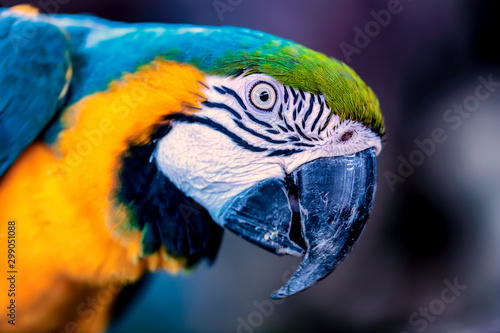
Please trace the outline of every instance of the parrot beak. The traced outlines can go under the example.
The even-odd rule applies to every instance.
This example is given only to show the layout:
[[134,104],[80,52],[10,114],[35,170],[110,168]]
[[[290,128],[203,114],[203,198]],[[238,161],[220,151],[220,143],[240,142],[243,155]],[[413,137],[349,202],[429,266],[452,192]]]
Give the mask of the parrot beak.
[[371,211],[376,187],[376,153],[374,147],[351,155],[317,159],[300,166],[289,176],[291,183],[276,178],[268,179],[245,191],[232,199],[223,211],[221,218],[222,225],[243,238],[277,254],[289,254],[304,257],[298,268],[286,284],[270,297],[275,299],[290,296],[311,287],[331,273],[347,256],[361,234]]

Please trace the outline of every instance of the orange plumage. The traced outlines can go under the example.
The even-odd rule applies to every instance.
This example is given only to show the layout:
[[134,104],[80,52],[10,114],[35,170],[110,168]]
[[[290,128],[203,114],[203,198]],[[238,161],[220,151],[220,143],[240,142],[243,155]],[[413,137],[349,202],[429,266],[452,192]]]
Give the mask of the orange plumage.
[[[77,315],[74,304],[80,304],[78,299],[115,283],[125,283],[136,279],[147,269],[165,268],[171,272],[176,272],[184,266],[182,259],[169,257],[164,250],[147,257],[141,257],[138,232],[126,228],[127,210],[113,203],[113,190],[116,185],[120,156],[130,142],[143,142],[148,139],[154,124],[161,122],[163,117],[174,112],[190,112],[203,100],[199,89],[204,76],[193,66],[155,59],[151,64],[143,66],[135,73],[124,75],[122,79],[112,82],[106,91],[93,94],[68,107],[63,116],[65,127],[52,147],[36,141],[20,157],[0,181],[0,237],[5,241],[8,221],[16,221],[17,294],[16,301],[18,316],[16,327],[0,322],[0,331],[29,331],[37,317],[59,308],[68,311],[58,319],[75,320],[81,327],[93,330],[92,325],[105,321],[105,310],[91,322]],[[47,321],[49,329],[63,329],[60,320]],[[5,292],[0,292],[0,305],[4,310],[9,301]],[[8,290],[8,280],[0,279],[0,290]]]

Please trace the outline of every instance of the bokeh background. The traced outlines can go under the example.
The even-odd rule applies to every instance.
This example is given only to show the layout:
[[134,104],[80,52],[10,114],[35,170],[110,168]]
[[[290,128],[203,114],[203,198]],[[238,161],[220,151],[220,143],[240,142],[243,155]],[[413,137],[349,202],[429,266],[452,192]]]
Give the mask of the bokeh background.
[[[60,0],[14,1],[3,0],[4,5],[31,3],[45,11],[61,13],[91,13],[105,18],[130,22],[144,21],[206,25],[236,25],[264,31],[293,40],[346,62],[371,86],[379,98],[386,121],[387,129],[383,150],[379,158],[378,189],[373,214],[355,250],[336,271],[314,288],[270,307],[269,295],[283,283],[282,276],[298,265],[298,258],[274,256],[226,232],[217,260],[212,267],[202,266],[194,272],[175,277],[160,273],[151,276],[109,329],[109,333],[138,332],[210,333],[215,332],[261,333],[330,332],[500,332],[500,84],[479,88],[481,93],[490,92],[483,100],[474,99],[481,78],[500,83],[500,2],[469,0],[402,0],[388,23],[376,30],[373,14],[394,5],[394,0],[349,1],[309,0],[146,0]],[[428,142],[435,129],[441,129],[446,138],[425,156],[414,140]],[[446,285],[445,280],[467,286],[451,303],[439,302]],[[341,49],[355,46],[356,28],[364,31],[368,23],[372,37],[349,55]],[[410,170],[400,167],[402,161],[410,158],[419,165]],[[471,111],[448,111],[465,102]],[[430,306],[428,320],[418,312]]]

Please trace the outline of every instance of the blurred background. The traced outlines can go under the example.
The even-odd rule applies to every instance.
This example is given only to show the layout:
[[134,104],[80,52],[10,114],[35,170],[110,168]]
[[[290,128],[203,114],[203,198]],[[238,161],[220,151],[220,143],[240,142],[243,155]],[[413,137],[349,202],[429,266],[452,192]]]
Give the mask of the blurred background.
[[355,250],[335,272],[312,289],[279,303],[270,303],[269,296],[301,260],[268,253],[227,232],[217,259],[212,267],[202,266],[192,273],[175,276],[156,274],[151,277],[108,332],[243,333],[348,332],[500,332],[500,94],[499,1],[449,0],[373,0],[369,1],[287,0],[147,0],[59,0],[15,1],[2,0],[3,5],[31,3],[45,12],[66,13],[91,13],[108,19],[135,22],[143,21],[205,25],[235,25],[260,30],[290,39],[348,63],[378,95],[388,130],[379,159],[378,189],[373,214]]

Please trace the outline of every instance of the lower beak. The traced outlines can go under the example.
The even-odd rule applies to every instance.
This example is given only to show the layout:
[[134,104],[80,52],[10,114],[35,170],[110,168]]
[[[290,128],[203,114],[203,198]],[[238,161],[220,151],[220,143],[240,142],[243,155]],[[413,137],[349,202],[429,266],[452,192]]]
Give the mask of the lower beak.
[[312,286],[331,273],[345,258],[349,253],[361,234],[371,211],[376,187],[376,155],[374,147],[354,154],[329,158],[321,158],[307,163],[294,170],[290,176],[291,182],[286,183],[282,180],[274,178],[266,180],[236,196],[223,211],[221,218],[222,225],[238,235],[268,250],[280,254],[304,255],[304,259],[288,282],[270,297],[275,298],[282,298],[295,294]]

